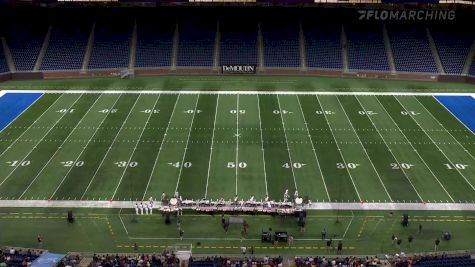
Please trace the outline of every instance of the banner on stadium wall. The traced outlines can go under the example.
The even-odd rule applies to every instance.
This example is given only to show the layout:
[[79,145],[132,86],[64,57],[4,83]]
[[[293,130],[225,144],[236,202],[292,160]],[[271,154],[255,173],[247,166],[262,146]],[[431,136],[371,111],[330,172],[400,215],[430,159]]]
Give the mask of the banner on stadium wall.
[[256,72],[257,66],[255,65],[222,65],[221,70],[222,73],[225,74],[255,74]]
[[399,10],[387,10],[367,9],[362,10],[358,10],[359,20],[364,20],[371,21],[369,20],[382,21],[446,21],[450,21],[455,20],[456,15],[454,10],[417,10],[413,9]]

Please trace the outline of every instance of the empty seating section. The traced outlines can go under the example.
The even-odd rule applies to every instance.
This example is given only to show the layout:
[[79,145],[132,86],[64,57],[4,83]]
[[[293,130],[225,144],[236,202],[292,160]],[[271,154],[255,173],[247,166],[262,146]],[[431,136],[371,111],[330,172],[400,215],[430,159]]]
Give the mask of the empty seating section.
[[220,59],[221,64],[252,64],[257,65],[257,25],[255,24],[244,28],[239,29],[227,28],[224,24],[221,28],[221,36]]
[[438,51],[443,67],[445,72],[449,74],[461,74],[473,40],[473,36],[467,33],[458,32],[454,29],[447,29],[443,31],[431,30],[432,35]]
[[406,27],[403,26],[399,27],[388,27],[388,30],[392,47],[396,70],[404,72],[412,72],[437,73],[437,68],[424,28],[420,27]]
[[342,58],[342,51],[340,37],[341,29],[337,27],[318,26],[311,22],[307,22],[304,30],[306,47],[307,62],[307,66],[311,68],[339,69],[343,69]]
[[48,28],[34,29],[26,28],[19,26],[21,28],[14,29],[10,29],[10,31],[7,35],[6,39],[10,49],[15,66],[17,71],[32,71],[36,62],[38,56]]
[[390,69],[386,52],[383,35],[382,26],[380,25],[373,27],[362,25],[354,25],[357,27],[352,27],[349,25],[345,28],[348,42],[348,64],[350,70],[366,70],[389,71]]
[[417,262],[414,266],[429,267],[468,267],[475,266],[475,260],[472,260],[469,255],[465,256],[447,257],[435,258],[423,259]]
[[171,66],[172,49],[173,45],[174,25],[170,24],[157,26],[153,24],[145,23],[140,23],[138,26],[136,54],[136,67],[142,68],[147,67],[167,67]]
[[91,31],[92,24],[88,23],[84,24],[80,24],[76,26],[72,25],[63,25],[60,23],[54,25],[47,50],[40,69],[43,70],[76,70],[81,68],[87,45],[90,29]]
[[97,22],[96,26],[94,39],[94,43],[88,68],[93,69],[123,68],[127,68],[129,61],[129,46],[131,35],[132,22],[127,23],[124,21],[123,25],[110,23],[102,24]]
[[268,67],[300,67],[299,34],[299,28],[297,24],[289,23],[287,20],[287,24],[281,24],[269,22],[262,25],[262,31],[264,47],[264,64]]
[[474,75],[475,77],[475,59],[473,59],[472,62],[469,72],[470,75]]
[[212,22],[211,21],[205,22],[197,19],[184,22],[180,28],[179,43],[177,59],[177,66],[182,67],[209,67],[213,66],[213,56],[216,31],[216,21]]
[[9,71],[9,69],[6,58],[5,57],[3,52],[3,48],[2,50],[0,46],[0,73],[10,72]]

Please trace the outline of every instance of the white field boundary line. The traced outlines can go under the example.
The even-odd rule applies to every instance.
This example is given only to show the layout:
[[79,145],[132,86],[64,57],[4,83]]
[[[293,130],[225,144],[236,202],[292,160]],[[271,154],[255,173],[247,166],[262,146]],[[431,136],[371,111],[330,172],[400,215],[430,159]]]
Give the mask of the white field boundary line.
[[236,143],[235,162],[235,194],[237,197],[238,193],[238,179],[239,159],[239,110],[239,95],[237,95],[236,110]]
[[298,96],[296,96],[302,116],[307,132],[309,140],[311,144],[314,156],[317,163],[324,187],[327,195],[328,201],[332,201],[331,200],[324,176],[319,161],[313,141],[309,130],[307,121],[306,120],[305,115],[302,108],[300,100]]
[[119,212],[118,216],[120,220],[124,230],[127,236],[129,235],[128,231],[124,223],[121,215],[122,209],[122,207],[119,211]]
[[218,111],[219,101],[219,94],[217,97],[216,103],[214,120],[213,125],[213,130],[212,134],[210,150],[210,154],[209,158],[208,165],[207,175],[205,192],[204,197],[206,200],[208,189],[209,181],[211,166],[212,158],[214,147],[213,148],[214,143],[214,139],[216,126],[216,120]]
[[[16,121],[17,117],[18,118],[32,106],[44,95],[44,93],[40,93],[42,94],[29,105],[20,113],[12,120],[2,129],[0,130],[0,134],[1,133],[6,129],[12,124]],[[4,93],[2,95],[2,91],[0,91],[0,98]]]
[[5,90],[5,92],[20,93],[51,93],[74,94],[99,93],[102,94],[180,94],[184,95],[189,94],[214,94],[227,95],[231,94],[248,95],[326,95],[402,95],[437,96],[470,96],[475,98],[475,93],[454,93],[432,92],[423,93],[421,92],[349,92],[315,91],[294,91],[290,90],[274,91],[258,91],[254,90],[252,91],[232,90],[216,91],[194,90]]
[[[72,130],[58,147],[54,153],[44,165],[27,187],[19,197],[20,200],[37,179],[51,162],[56,155],[61,149],[63,145],[68,141],[72,134],[76,132],[76,130]],[[91,110],[96,104],[98,101],[103,95],[100,95],[91,105],[88,109],[86,113],[84,114],[76,125],[75,128],[82,123],[83,119],[87,117],[87,116]],[[69,113],[71,109],[67,109],[65,113]]]
[[[464,151],[473,159],[475,160],[475,158],[459,141],[454,137],[436,117],[427,109],[423,103],[421,103],[417,97],[414,97],[417,101],[432,118],[443,128],[445,132],[449,134],[462,149]],[[448,109],[442,104],[441,104],[446,110]],[[460,122],[457,117],[453,116],[454,117]],[[453,114],[449,112],[449,113],[453,115]]]
[[1,97],[6,94],[6,91],[4,91],[0,90],[0,97]]
[[[404,210],[427,211],[475,211],[475,203],[404,203],[400,202],[396,203],[377,203],[367,202],[363,203],[357,202],[317,202],[305,207],[308,210],[367,210]],[[102,201],[82,200],[83,201],[67,200],[0,200],[0,208],[106,208],[129,209],[133,212],[135,201],[110,201],[106,200]],[[182,209],[193,209],[185,207]]]
[[197,112],[197,107],[199,100],[200,96],[199,94],[196,100],[196,101],[192,118],[189,131],[188,134],[187,140],[183,154],[183,156],[181,162],[179,173],[175,190],[175,192],[178,192],[178,189],[181,178],[181,176],[186,155],[188,150],[188,146],[191,134],[193,127],[194,119]]
[[277,97],[277,99],[281,121],[283,127],[285,140],[289,158],[290,168],[292,172],[293,181],[294,181],[295,190],[298,191],[298,187],[296,181],[293,163],[294,163],[291,156],[290,149],[286,132],[285,127],[285,125],[283,117],[282,110],[278,94]]
[[[401,106],[418,126],[426,135],[437,148],[444,156],[448,161],[451,165],[454,165],[452,161],[437,144],[432,138],[419,123],[414,117],[401,102],[398,98],[399,97],[394,97]],[[463,174],[458,168],[454,168],[463,178],[474,191],[475,191],[475,188],[470,182]]]
[[[451,111],[440,101],[435,97],[437,96],[431,96],[442,106],[456,119],[468,130],[473,134],[475,134],[475,132],[466,125]],[[471,97],[474,99],[475,102],[475,95]]]
[[[347,166],[347,162],[344,157],[341,149],[334,134],[332,127],[329,122],[327,117],[326,116],[325,112],[323,112],[323,115],[325,119],[327,125],[331,133],[336,146],[342,159],[342,160],[346,167]],[[355,183],[349,168],[344,168],[346,169],[351,181],[353,185],[359,201],[362,201],[361,197]],[[321,110],[324,110],[323,106],[322,106],[319,98],[317,97],[319,96],[315,96],[319,106]]]
[[158,95],[158,96],[153,105],[151,108],[151,110],[150,114],[149,114],[140,134],[135,145],[127,162],[127,164],[124,168],[121,175],[118,183],[111,198],[109,199],[113,200],[122,181],[127,171],[131,161],[135,153],[145,131],[150,119],[159,100],[161,95]]
[[[74,162],[63,177],[60,183],[59,184],[50,196],[49,198],[52,199],[67,178],[69,174],[72,170],[92,140],[93,138],[99,130],[103,123],[106,119],[111,113],[109,111],[102,119],[99,125],[90,137],[86,144],[85,144],[83,148],[74,161]],[[120,95],[119,95],[109,109],[110,110],[114,108],[120,97]]]
[[342,237],[343,240],[345,238],[348,231],[355,217],[353,211],[351,210],[352,215],[351,218],[351,219],[346,228]]
[[[338,96],[335,96],[345,116],[347,121],[351,127],[355,136],[356,136],[361,147],[363,151],[370,163],[379,180],[391,202],[393,202],[393,200],[380,176],[380,175],[376,168],[360,138],[358,134],[355,129],[353,124],[349,118],[346,111],[341,102]],[[422,202],[423,200],[414,186],[413,187],[419,198]],[[366,113],[366,110],[364,110],[368,118],[371,116]],[[407,178],[408,178],[405,172],[403,172],[406,177]],[[383,138],[383,141],[385,144],[384,140]]]
[[263,164],[264,176],[265,187],[266,193],[266,197],[268,197],[268,191],[267,176],[266,169],[265,154],[264,147],[263,134],[261,117],[260,102],[259,97],[260,96],[256,95],[257,99],[258,113],[259,123],[260,135],[261,147]]
[[[60,96],[41,114],[41,115],[34,120],[32,124],[25,129],[18,138],[13,141],[0,155],[1,158],[17,141],[21,139],[22,136],[40,120],[51,108],[51,107],[55,105],[56,103],[64,94]],[[7,127],[4,128],[4,129],[5,130]]]
[[[21,167],[21,162],[25,161],[28,157],[36,148],[43,140],[55,127],[63,118],[69,112],[65,112],[64,114],[59,117],[53,125],[43,136],[38,142],[36,142],[32,149],[20,160],[18,165],[8,174],[0,184],[0,187],[5,183],[16,170],[20,165]],[[76,100],[72,103],[68,109],[68,110],[72,108],[77,102],[80,98],[81,98],[82,94],[80,96],[76,98]]]
[[113,140],[105,154],[102,159],[93,176],[90,180],[88,185],[83,193],[81,197],[81,201],[83,199],[90,186],[97,175],[103,164],[108,155],[116,140],[123,128],[123,127],[127,121],[135,107],[138,101],[141,96],[141,93],[136,99],[133,105],[130,109],[126,117],[122,123],[120,128],[117,132]]
[[[380,132],[373,121],[370,115],[367,115],[370,121],[377,132],[383,141],[388,150],[399,165],[401,161],[396,158],[398,157],[396,157]],[[413,184],[411,180],[404,169],[403,167],[398,168],[402,171],[404,175],[411,185],[419,197],[421,201],[424,201],[421,197],[419,193]],[[432,172],[428,167],[427,164],[426,166],[439,183],[439,184],[443,189],[452,201],[453,202],[455,202],[451,195],[448,192],[445,188],[435,176]],[[367,114],[367,110],[366,109],[357,97],[355,97],[357,100],[360,106],[362,107],[366,114]],[[414,151],[419,155],[418,153],[412,145],[404,134],[403,134],[406,139],[411,146]],[[398,128],[398,129],[402,134],[402,132],[392,119],[392,116],[391,119],[393,122]],[[384,109],[387,115],[390,116],[388,112]],[[425,165],[425,161],[423,160],[423,161]]]
[[168,130],[174,115],[176,108],[178,102],[180,97],[180,95],[179,93],[175,102],[172,112],[168,121],[167,126],[163,135],[158,152],[156,157],[155,158],[153,166],[143,195],[141,200],[145,200],[145,197],[147,192],[157,165],[157,163],[163,147],[163,145],[167,136]]

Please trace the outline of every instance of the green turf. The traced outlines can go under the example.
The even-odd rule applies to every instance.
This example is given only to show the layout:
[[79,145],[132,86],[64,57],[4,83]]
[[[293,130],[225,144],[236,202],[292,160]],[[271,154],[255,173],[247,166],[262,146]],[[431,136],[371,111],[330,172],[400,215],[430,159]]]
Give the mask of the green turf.
[[[185,232],[183,240],[179,240],[177,227],[174,218],[170,225],[165,225],[162,215],[135,216],[132,210],[90,209],[74,209],[76,220],[74,224],[66,223],[67,209],[34,209],[2,208],[0,212],[0,227],[11,231],[4,231],[0,237],[0,244],[37,248],[36,237],[39,233],[43,238],[43,248],[58,252],[78,251],[89,252],[134,252],[133,247],[135,243],[139,246],[138,252],[160,252],[169,246],[177,244],[193,244],[193,253],[208,254],[240,254],[240,246],[255,247],[255,254],[288,255],[321,255],[336,254],[335,250],[326,250],[326,242],[321,240],[321,230],[326,227],[327,237],[333,237],[336,242],[342,239],[345,254],[381,254],[407,252],[434,251],[434,239],[441,236],[442,231],[451,231],[453,239],[449,241],[442,241],[439,250],[456,250],[473,248],[473,238],[471,234],[475,229],[475,212],[409,212],[410,218],[409,227],[403,228],[400,223],[402,212],[396,212],[391,215],[387,212],[365,211],[321,211],[308,213],[306,232],[300,232],[294,217],[285,218],[268,216],[242,216],[249,224],[248,237],[241,242],[240,228],[232,225],[226,234],[220,223],[221,216],[214,216],[186,213],[182,220],[182,227]],[[296,238],[293,248],[281,243],[275,246],[260,241],[260,232],[270,227],[275,231],[286,231]],[[391,239],[393,233],[403,241],[400,249],[391,243]],[[408,247],[407,237],[413,234],[414,240],[412,246]],[[419,223],[423,226],[422,233],[418,233]]]
[[303,76],[299,77],[293,76],[162,76],[160,77],[139,77],[132,79],[107,78],[79,79],[35,80],[8,81],[1,83],[1,89],[76,89],[80,90],[89,89],[130,89],[141,90],[145,89],[152,90],[176,90],[180,89],[199,90],[271,90],[316,91],[403,91],[414,92],[418,91],[423,92],[429,91],[450,92],[474,92],[475,86],[470,84],[462,83],[446,83],[418,81],[381,80],[348,78],[334,78]]
[[286,189],[295,190],[314,201],[425,202],[448,202],[473,201],[475,180],[474,153],[475,137],[431,96],[277,95],[153,94],[64,94],[60,96],[47,94],[30,108],[36,112],[26,112],[0,134],[3,149],[0,153],[0,195],[1,199],[141,200],[150,196],[157,198],[164,192],[170,195],[178,190],[185,199],[216,198],[232,199],[235,195],[246,199],[252,196],[262,200],[266,194],[274,199],[280,199]]

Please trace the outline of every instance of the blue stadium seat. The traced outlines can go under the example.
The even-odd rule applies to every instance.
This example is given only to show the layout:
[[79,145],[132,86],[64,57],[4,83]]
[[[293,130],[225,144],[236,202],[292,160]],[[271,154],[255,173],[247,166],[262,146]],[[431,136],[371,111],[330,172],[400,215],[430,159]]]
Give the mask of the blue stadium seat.
[[76,70],[81,68],[87,45],[89,35],[92,25],[92,23],[65,25],[63,20],[62,22],[55,25],[53,27],[48,48],[46,52],[40,70]]
[[293,23],[288,20],[285,20],[285,24],[274,21],[275,22],[269,21],[262,25],[262,31],[264,46],[264,64],[268,67],[300,67],[299,37],[299,28],[297,23]]
[[432,29],[431,32],[435,43],[444,69],[446,73],[451,74],[461,74],[472,43],[474,39],[473,38],[470,33],[464,32],[459,32],[453,29]]
[[345,27],[348,41],[348,64],[350,70],[367,70],[388,71],[390,70],[383,36],[382,25],[371,26],[358,24],[354,26],[349,25]]
[[177,59],[177,66],[182,67],[209,67],[213,66],[213,57],[216,29],[216,21],[210,20],[206,21],[195,19],[191,19],[184,22],[180,28],[179,43]]
[[397,71],[408,72],[433,73],[437,73],[437,68],[424,28],[420,27],[398,26],[400,27],[390,26],[388,29],[392,47],[395,64]]
[[35,28],[32,28],[21,25],[16,24],[7,34],[6,39],[10,49],[15,66],[17,71],[32,71],[36,62],[38,56],[47,31],[47,28],[40,25],[28,25],[32,27],[35,26]]
[[306,44],[307,62],[307,66],[313,68],[336,69],[343,69],[342,58],[342,51],[340,39],[341,28],[336,26],[330,26],[316,25],[310,22],[309,22],[304,25],[306,26],[304,31]]
[[10,72],[9,71],[9,69],[6,58],[5,57],[3,51],[3,49],[0,49],[0,73]]
[[252,23],[244,25],[234,25],[234,23],[227,23],[224,20],[221,24],[221,36],[220,59],[221,64],[252,64],[257,65],[258,61],[257,50],[257,23]]
[[173,42],[173,38],[175,27],[174,23],[167,23],[169,24],[162,23],[158,25],[144,21],[137,26],[136,66],[140,68],[149,67],[167,67],[171,66],[171,62]]

